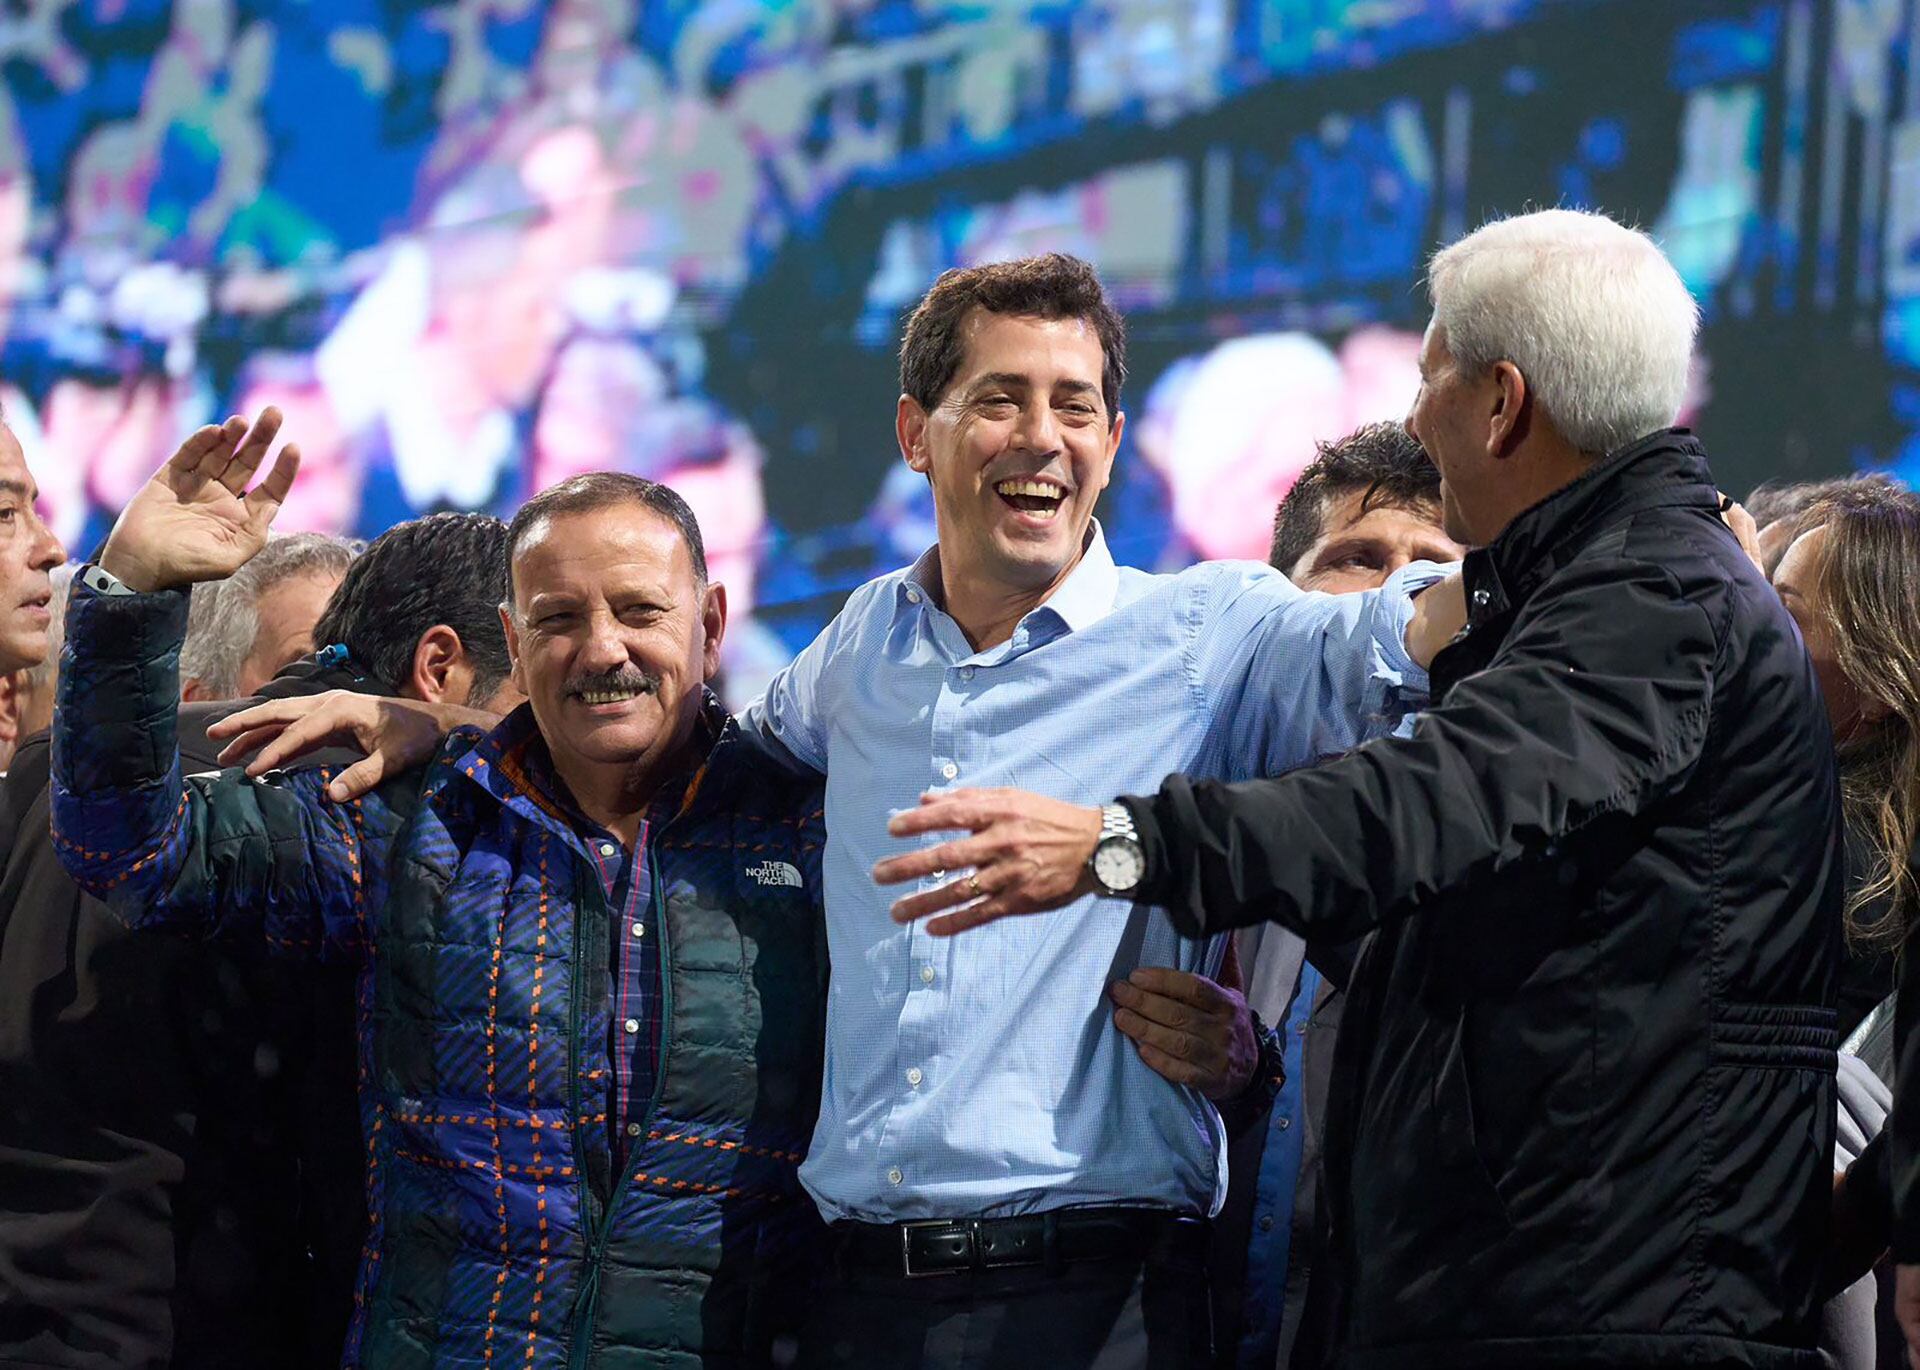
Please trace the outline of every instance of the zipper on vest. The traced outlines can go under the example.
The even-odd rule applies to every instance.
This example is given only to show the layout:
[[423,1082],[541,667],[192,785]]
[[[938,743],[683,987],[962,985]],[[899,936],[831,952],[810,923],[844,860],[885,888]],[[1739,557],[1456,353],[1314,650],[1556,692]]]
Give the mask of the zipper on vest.
[[[592,1334],[596,1320],[600,1277],[614,1221],[627,1191],[662,1096],[671,1046],[673,1002],[670,935],[653,829],[650,825],[646,844],[655,934],[660,938],[661,1045],[648,1104],[639,1124],[641,1128],[606,1206],[599,1215],[592,1241],[592,1253],[574,1315],[571,1337],[570,1370],[586,1370],[589,1363]],[[603,907],[602,921],[608,916]]]

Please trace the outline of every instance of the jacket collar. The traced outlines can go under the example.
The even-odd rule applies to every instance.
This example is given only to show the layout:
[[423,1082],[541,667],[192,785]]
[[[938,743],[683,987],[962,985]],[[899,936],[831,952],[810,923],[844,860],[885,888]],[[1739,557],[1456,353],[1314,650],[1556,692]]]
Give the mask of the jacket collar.
[[[454,768],[519,817],[578,844],[591,825],[580,813],[554,768],[530,706],[522,703],[454,762]],[[738,726],[711,690],[704,690],[701,711],[695,726],[694,759],[684,773],[667,781],[657,798],[671,801],[676,815],[692,809],[715,756],[739,741]]]
[[1663,429],[1600,459],[1581,476],[1515,517],[1491,544],[1468,553],[1463,564],[1470,627],[1510,612],[1524,602],[1558,567],[1587,545],[1602,528],[1631,512],[1657,506],[1702,508],[1717,513],[1720,498],[1701,442],[1686,428]]

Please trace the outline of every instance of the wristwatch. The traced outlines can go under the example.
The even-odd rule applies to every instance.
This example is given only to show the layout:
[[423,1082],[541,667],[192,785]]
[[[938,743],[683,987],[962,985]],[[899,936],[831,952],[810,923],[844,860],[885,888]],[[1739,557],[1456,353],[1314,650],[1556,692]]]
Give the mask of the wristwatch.
[[90,563],[81,571],[81,580],[89,588],[98,594],[109,596],[130,596],[136,593],[133,589],[96,563]]
[[1130,812],[1122,804],[1114,803],[1103,806],[1101,835],[1088,862],[1088,867],[1097,888],[1106,896],[1128,898],[1139,888],[1146,874],[1145,853],[1136,833]]
[[1268,1116],[1286,1079],[1284,1031],[1267,1028],[1256,1013],[1250,1013],[1254,1033],[1259,1043],[1259,1052],[1253,1076],[1241,1094],[1215,1103],[1228,1137],[1237,1137],[1256,1121]]

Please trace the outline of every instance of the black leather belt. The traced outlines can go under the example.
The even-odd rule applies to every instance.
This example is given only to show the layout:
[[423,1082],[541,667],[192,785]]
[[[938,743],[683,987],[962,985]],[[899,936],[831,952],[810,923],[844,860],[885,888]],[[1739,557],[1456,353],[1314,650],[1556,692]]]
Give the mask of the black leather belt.
[[1066,1263],[1105,1260],[1204,1261],[1210,1225],[1200,1218],[1153,1209],[1085,1208],[1006,1218],[935,1220],[886,1225],[845,1222],[835,1224],[833,1230],[841,1260],[848,1269],[885,1272],[909,1278],[1021,1266],[1055,1267]]

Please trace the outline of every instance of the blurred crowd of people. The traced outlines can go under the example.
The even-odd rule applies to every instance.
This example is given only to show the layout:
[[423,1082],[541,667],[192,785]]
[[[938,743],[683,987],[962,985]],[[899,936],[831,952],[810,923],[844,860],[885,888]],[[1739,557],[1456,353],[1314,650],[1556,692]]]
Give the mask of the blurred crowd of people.
[[[760,505],[751,436],[674,388],[654,353],[618,338],[557,339],[529,499],[496,512],[406,518],[370,542],[299,530],[301,501],[333,499],[337,430],[271,357],[253,366],[260,417],[202,429],[125,491],[113,534],[79,566],[36,508],[44,473],[0,434],[0,1366],[362,1365],[1263,1366],[1920,1364],[1920,1070],[1902,954],[1920,899],[1920,498],[1882,476],[1720,494],[1683,412],[1697,320],[1683,285],[1648,239],[1599,216],[1555,211],[1490,224],[1435,259],[1426,339],[1358,334],[1339,356],[1270,339],[1228,345],[1147,404],[1135,459],[1161,464],[1202,556],[1245,556],[1158,575],[1116,564],[1094,510],[1122,454],[1125,326],[1090,267],[1057,254],[943,274],[906,324],[895,418],[903,469],[931,502],[930,545],[912,566],[871,581],[747,709],[714,697],[731,622],[750,603]],[[1281,489],[1166,454],[1257,442],[1340,368],[1418,384],[1406,423],[1358,423]],[[471,299],[408,347],[469,349],[552,283],[502,287],[489,244],[473,245]],[[434,435],[387,411],[395,448],[444,441],[487,496],[483,405],[471,429]],[[661,428],[643,446],[689,459],[635,472],[609,419]]]

